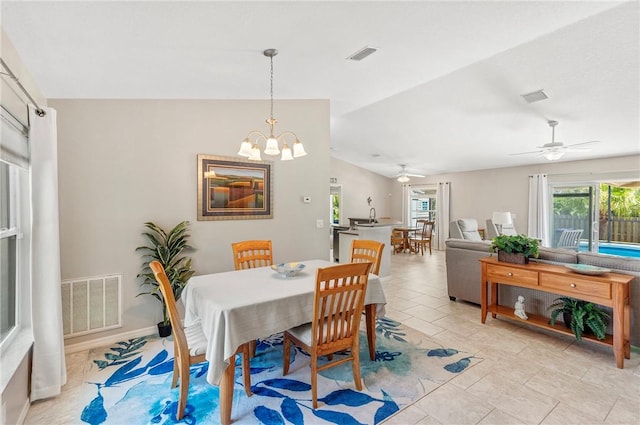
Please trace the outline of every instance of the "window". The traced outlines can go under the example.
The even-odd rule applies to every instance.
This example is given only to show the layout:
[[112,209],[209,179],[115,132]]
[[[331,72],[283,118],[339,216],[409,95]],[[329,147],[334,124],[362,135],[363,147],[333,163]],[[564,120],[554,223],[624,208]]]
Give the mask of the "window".
[[[29,262],[30,248],[30,201],[28,129],[4,108],[0,106],[0,134],[2,142],[0,146],[0,353],[4,356],[17,335],[30,325],[30,266]],[[3,373],[6,358],[3,357]]]
[[604,183],[600,182],[580,183],[557,183],[551,185],[551,191],[553,206],[550,223],[551,229],[552,246],[557,246],[560,237],[565,230],[583,230],[579,247],[580,251],[590,251],[623,256],[640,257],[640,183],[636,181],[618,181],[612,179]]
[[425,219],[431,221],[435,221],[436,215],[436,196],[437,190],[435,187],[419,186],[411,186],[409,200],[409,218],[408,222],[410,226],[416,226],[416,221],[419,219]]
[[0,264],[3,264],[0,268],[0,342],[4,341],[18,323],[17,308],[17,292],[18,244],[17,239],[19,234],[17,224],[16,185],[17,175],[14,167],[4,162],[0,162]]

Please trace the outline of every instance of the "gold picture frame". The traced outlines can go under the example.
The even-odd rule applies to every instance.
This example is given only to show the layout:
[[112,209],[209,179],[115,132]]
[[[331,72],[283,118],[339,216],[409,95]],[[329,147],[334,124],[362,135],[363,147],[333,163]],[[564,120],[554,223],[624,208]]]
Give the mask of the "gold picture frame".
[[273,219],[272,178],[271,163],[252,161],[236,158],[197,154],[197,172],[198,188],[197,221],[216,220],[265,219]]

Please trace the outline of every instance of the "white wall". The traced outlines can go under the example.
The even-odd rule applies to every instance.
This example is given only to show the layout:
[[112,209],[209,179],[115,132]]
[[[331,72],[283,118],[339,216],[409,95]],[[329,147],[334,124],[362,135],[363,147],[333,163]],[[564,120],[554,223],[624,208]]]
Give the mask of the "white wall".
[[[353,165],[335,158],[331,158],[330,165],[330,177],[337,179],[337,184],[342,185],[341,224],[349,225],[348,218],[368,218],[371,207],[375,207],[377,218],[388,217],[401,221],[401,215],[394,212],[394,206],[400,204],[401,200],[398,194],[393,193],[394,186],[401,186],[396,181]],[[366,202],[368,197],[372,198],[371,206]]]
[[[234,269],[230,243],[247,239],[272,239],[274,248],[274,261],[279,262],[329,257],[328,219],[329,169],[329,102],[323,100],[277,101],[277,132],[287,130],[296,132],[308,153],[306,157],[284,162],[273,160],[273,219],[245,220],[197,221],[197,154],[209,154],[236,158],[240,143],[251,129],[267,130],[268,101],[146,100],[50,100],[50,105],[58,110],[58,141],[62,275],[63,279],[123,273],[123,328],[94,335],[67,339],[67,344],[153,326],[161,319],[161,308],[156,300],[148,296],[135,297],[141,290],[136,280],[142,261],[135,248],[145,243],[141,235],[144,221],[152,221],[167,229],[184,220],[192,222],[190,243],[197,249],[191,255],[196,275]],[[316,229],[316,219],[324,219],[325,229]],[[302,203],[303,196],[311,196],[312,204]]]

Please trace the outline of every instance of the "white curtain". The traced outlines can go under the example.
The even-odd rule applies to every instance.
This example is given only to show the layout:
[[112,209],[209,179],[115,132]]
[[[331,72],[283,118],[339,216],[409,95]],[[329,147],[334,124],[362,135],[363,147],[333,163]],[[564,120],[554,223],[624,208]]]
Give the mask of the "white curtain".
[[29,106],[31,159],[32,213],[32,323],[34,338],[31,384],[31,401],[58,395],[66,381],[66,374],[62,320],[58,196],[56,111],[51,108],[44,108],[46,115],[40,118],[36,113],[34,108]]
[[543,174],[538,174],[529,177],[529,200],[528,223],[528,229],[527,233],[529,237],[541,239],[543,246],[550,246],[548,219],[550,214],[549,195],[547,176]]
[[445,250],[445,242],[449,235],[450,213],[450,185],[449,181],[444,183],[438,183],[438,186],[436,196],[436,226],[437,232],[436,249],[441,250]]

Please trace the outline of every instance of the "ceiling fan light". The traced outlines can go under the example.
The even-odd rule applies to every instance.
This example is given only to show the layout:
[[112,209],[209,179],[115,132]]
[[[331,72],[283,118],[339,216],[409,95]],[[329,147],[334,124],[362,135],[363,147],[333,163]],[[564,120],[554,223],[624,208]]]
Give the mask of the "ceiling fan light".
[[405,183],[409,181],[410,181],[409,177],[405,175],[402,175],[397,178],[397,180],[398,182]]
[[544,157],[548,160],[557,160],[561,158],[563,156],[564,152],[565,151],[550,151],[545,153],[544,152]]

